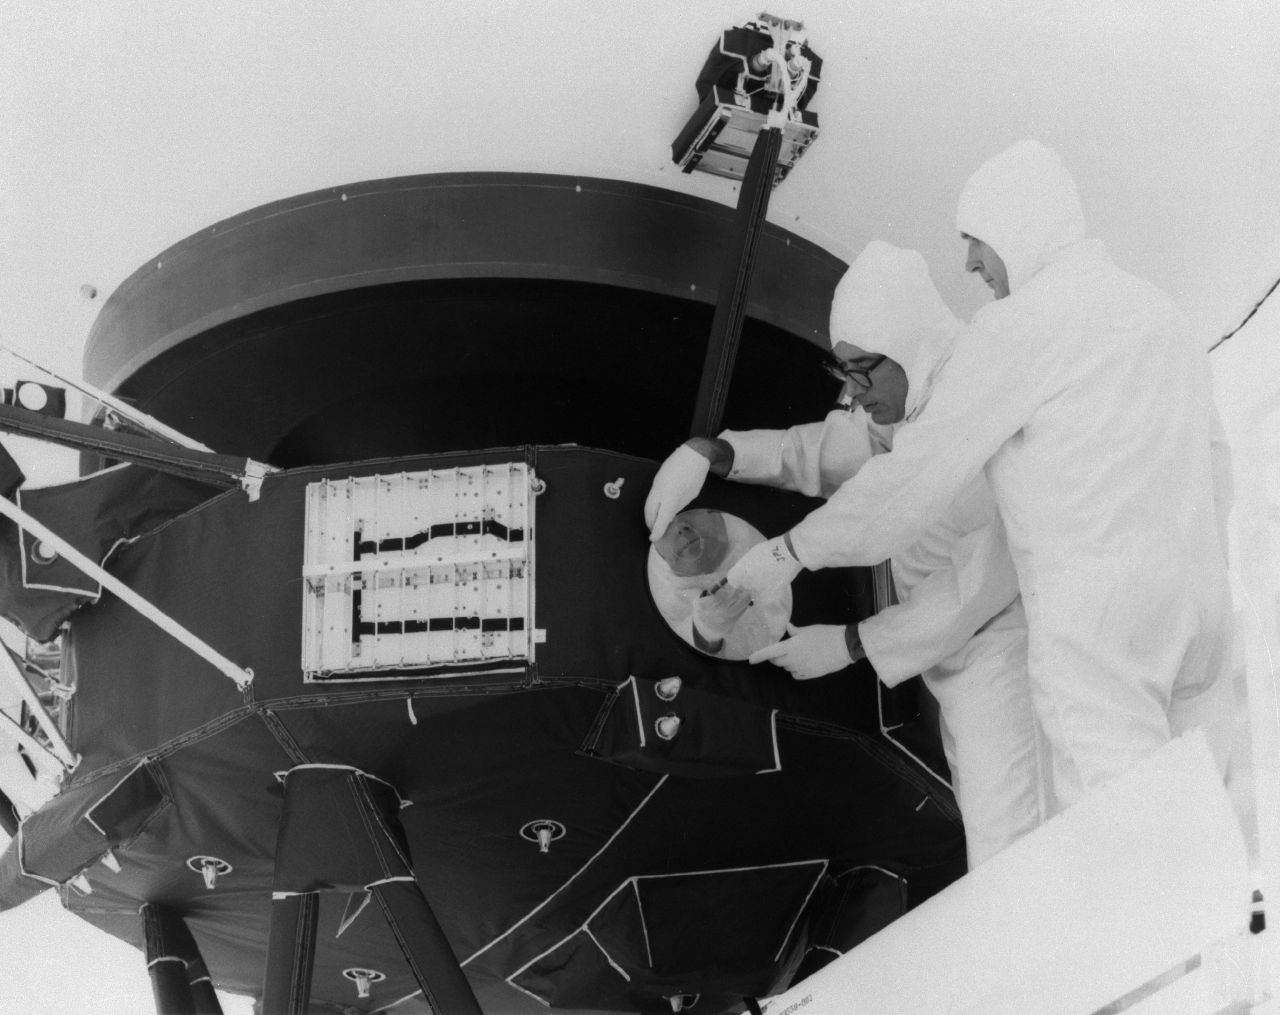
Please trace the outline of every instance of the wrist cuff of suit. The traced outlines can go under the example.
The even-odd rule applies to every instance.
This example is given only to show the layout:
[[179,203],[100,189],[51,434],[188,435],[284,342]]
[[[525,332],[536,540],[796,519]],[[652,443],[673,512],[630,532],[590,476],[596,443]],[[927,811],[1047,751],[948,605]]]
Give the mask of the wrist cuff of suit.
[[799,563],[798,555],[793,544],[790,531],[786,531],[783,536],[783,541],[787,550],[795,561]]
[[845,626],[844,635],[844,641],[846,649],[852,663],[860,658],[865,657],[865,653],[861,649],[861,643],[857,625],[855,624],[849,624]]

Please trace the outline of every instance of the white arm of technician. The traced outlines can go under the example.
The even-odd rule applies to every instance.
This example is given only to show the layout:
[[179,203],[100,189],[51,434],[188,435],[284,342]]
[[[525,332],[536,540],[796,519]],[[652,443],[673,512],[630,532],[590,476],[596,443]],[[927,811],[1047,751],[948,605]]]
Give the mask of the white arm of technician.
[[[958,540],[950,567],[939,568],[914,587],[903,601],[856,625],[861,646],[882,681],[891,687],[937,664],[959,651],[981,627],[1018,597],[1018,583],[1001,524],[991,502],[988,521]],[[729,479],[765,483],[811,495],[831,496],[843,481],[852,477],[872,456],[890,450],[893,430],[872,424],[860,407],[853,413],[835,410],[822,422],[784,430],[726,431],[719,436],[733,447],[734,457]],[[973,481],[983,487],[976,494],[990,501],[984,478]]]
[[1019,593],[1018,581],[999,518],[993,514],[991,522],[968,534],[958,542],[951,566],[938,569],[916,584],[899,604],[888,607],[857,625],[861,646],[880,680],[890,687],[934,667],[962,649],[981,628],[1016,599]]
[[954,353],[936,383],[927,408],[914,422],[896,432],[892,454],[875,456],[821,506],[807,516],[790,533],[798,560],[807,568],[873,565],[903,552],[941,518],[1007,440],[1015,436],[1042,403],[1053,396],[1061,371],[1053,371],[1043,343],[1030,340],[1015,329],[971,327],[957,342]]
[[841,409],[832,410],[822,422],[802,425],[783,430],[724,431],[718,437],[733,449],[732,465],[727,477],[733,481],[761,484],[798,492],[814,497],[828,497],[859,470],[873,455],[888,450],[892,437],[892,429],[872,424],[863,410],[858,406],[851,412]]
[[878,450],[883,450],[892,434],[869,423],[860,407],[852,414],[844,410],[832,411],[824,422],[781,430],[726,431],[718,438],[694,437],[675,449],[658,469],[644,504],[644,518],[652,541],[661,537],[674,517],[698,496],[708,474],[749,483],[759,483],[806,493],[812,496],[830,494]]

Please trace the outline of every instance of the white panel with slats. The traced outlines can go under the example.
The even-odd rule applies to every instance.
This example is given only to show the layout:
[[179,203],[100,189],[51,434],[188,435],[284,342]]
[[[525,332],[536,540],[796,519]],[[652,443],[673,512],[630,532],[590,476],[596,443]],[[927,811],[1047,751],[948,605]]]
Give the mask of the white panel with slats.
[[405,473],[321,480],[307,489],[302,666],[306,679],[329,679],[342,673],[357,677],[383,670],[461,665],[530,658],[532,638],[532,551],[531,472],[523,462]]

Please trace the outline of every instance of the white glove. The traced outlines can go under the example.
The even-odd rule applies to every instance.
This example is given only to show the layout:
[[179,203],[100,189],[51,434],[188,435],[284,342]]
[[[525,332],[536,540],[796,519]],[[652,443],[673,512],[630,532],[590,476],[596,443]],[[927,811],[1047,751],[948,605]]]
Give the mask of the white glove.
[[796,679],[805,680],[827,675],[850,665],[853,661],[847,648],[844,625],[815,625],[797,627],[789,623],[787,627],[790,637],[756,651],[748,658],[751,664],[769,661],[786,670]]
[[803,568],[786,544],[784,535],[753,547],[729,569],[726,578],[729,585],[736,588],[744,589],[754,596],[758,596],[768,591],[790,583]]
[[713,591],[696,599],[693,605],[693,624],[707,642],[721,641],[732,629],[751,604],[750,595],[744,590],[731,588],[722,585]]
[[701,490],[711,465],[710,460],[686,444],[678,447],[663,463],[656,474],[644,506],[644,519],[650,530],[650,542],[656,542],[665,533],[672,520]]

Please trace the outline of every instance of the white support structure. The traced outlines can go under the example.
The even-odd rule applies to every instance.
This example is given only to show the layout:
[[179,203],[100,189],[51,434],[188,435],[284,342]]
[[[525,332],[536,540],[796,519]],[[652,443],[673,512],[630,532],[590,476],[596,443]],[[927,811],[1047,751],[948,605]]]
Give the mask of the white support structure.
[[253,678],[252,671],[237,665],[108,572],[46,526],[8,499],[0,496],[0,513],[57,551],[61,556],[92,577],[105,588],[212,665],[242,688],[250,684]]
[[1239,823],[1203,737],[1198,732],[1171,743],[1126,774],[1098,790],[844,956],[762,1006],[766,1015],[882,1015],[1028,1015],[1217,1015],[1249,1011],[1257,988],[1245,968],[1253,949],[1247,933],[1251,888],[1246,849]]
[[66,741],[53,718],[48,713],[38,696],[27,680],[25,675],[9,653],[0,645],[0,685],[12,690],[23,700],[36,719],[49,742],[52,752],[61,764],[69,770],[75,768],[79,760]]
[[11,716],[0,712],[0,789],[23,817],[37,809],[55,796],[68,769],[38,740],[18,725]]
[[36,769],[37,781],[44,779],[56,786],[65,772],[68,772],[72,765],[66,765],[35,736],[23,729],[13,715],[0,711],[0,746],[6,747],[10,750],[22,749]]
[[120,418],[136,425],[153,435],[188,449],[213,453],[212,449],[172,428],[144,412],[118,399],[85,381],[76,381],[36,362],[6,346],[0,345],[0,351],[28,365],[104,406]]
[[[169,426],[152,416],[118,399],[88,382],[74,380],[38,363],[7,347],[0,345],[0,351],[32,367],[105,407],[111,415],[141,428],[147,435],[195,452],[213,454],[213,449]],[[259,499],[263,482],[267,476],[279,472],[279,468],[251,459],[245,459],[243,473],[236,476],[251,502]]]
[[[1233,434],[1233,452],[1237,458],[1235,519],[1241,550],[1236,556],[1243,634],[1243,653],[1249,710],[1249,738],[1252,756],[1253,801],[1256,807],[1258,858],[1255,887],[1261,889],[1269,928],[1262,938],[1266,980],[1273,995],[1280,993],[1280,571],[1280,472],[1275,455],[1280,454],[1280,396],[1262,408],[1260,422],[1253,435]],[[1280,999],[1265,1010],[1280,1014]]]
[[[1220,340],[1210,358],[1215,395],[1230,446],[1234,480],[1230,557],[1235,605],[1240,623],[1237,642],[1247,705],[1247,723],[1240,723],[1232,763],[1237,775],[1232,785],[1252,827],[1256,866],[1254,887],[1260,890],[1270,929],[1257,937],[1264,979],[1274,996],[1280,989],[1280,428],[1280,393],[1273,364],[1280,332],[1280,298],[1273,293],[1224,343]],[[1280,1015],[1280,998],[1256,1010]]]
[[26,730],[12,716],[0,711],[0,745],[21,749],[30,757],[38,772],[61,774],[67,767],[37,738]]

